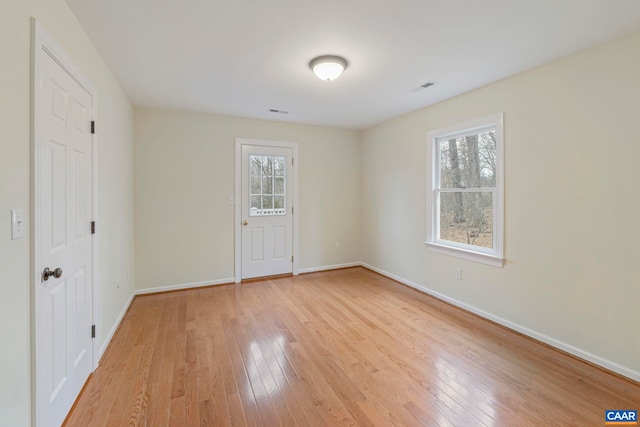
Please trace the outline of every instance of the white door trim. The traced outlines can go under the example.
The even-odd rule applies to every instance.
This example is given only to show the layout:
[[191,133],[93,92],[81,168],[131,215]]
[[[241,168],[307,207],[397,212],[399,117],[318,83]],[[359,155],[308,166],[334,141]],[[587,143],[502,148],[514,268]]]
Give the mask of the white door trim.
[[[81,86],[92,96],[93,121],[97,116],[97,92],[94,86],[74,64],[69,55],[65,52],[37,19],[31,17],[31,34],[32,38],[31,63],[31,100],[30,111],[31,121],[30,162],[30,264],[31,276],[30,281],[32,288],[30,302],[31,342],[31,376],[32,420],[32,425],[42,425],[43,420],[39,413],[41,404],[38,399],[37,388],[40,382],[37,368],[38,352],[37,344],[36,297],[35,287],[39,285],[41,275],[38,254],[40,225],[38,219],[40,190],[37,186],[36,173],[39,167],[37,155],[42,134],[43,121],[38,112],[38,103],[42,96],[41,87],[36,80],[42,68],[43,55],[47,55],[55,61]],[[97,293],[97,238],[95,234],[92,239],[92,324],[96,323],[99,307]],[[97,136],[92,134],[92,222],[97,220]],[[92,370],[96,370],[99,360],[97,338],[92,341]]]
[[299,250],[298,239],[298,214],[299,210],[298,205],[298,143],[242,138],[235,138],[235,187],[234,198],[235,210],[234,221],[235,243],[235,269],[234,274],[236,283],[241,281],[242,248],[241,229],[242,214],[241,209],[242,204],[241,201],[242,195],[241,191],[242,175],[242,146],[246,145],[285,148],[291,148],[293,152],[293,201],[291,205],[294,209],[293,214],[293,275],[298,275]]

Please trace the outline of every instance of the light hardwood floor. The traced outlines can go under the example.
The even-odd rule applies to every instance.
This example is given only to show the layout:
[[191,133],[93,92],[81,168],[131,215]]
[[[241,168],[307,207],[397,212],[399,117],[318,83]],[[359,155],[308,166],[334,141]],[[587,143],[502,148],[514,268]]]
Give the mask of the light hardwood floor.
[[489,322],[361,268],[342,270],[141,297],[135,299],[101,362],[69,416],[66,426],[294,426],[354,425],[383,426],[603,426],[605,409],[640,409],[640,385],[615,376]]

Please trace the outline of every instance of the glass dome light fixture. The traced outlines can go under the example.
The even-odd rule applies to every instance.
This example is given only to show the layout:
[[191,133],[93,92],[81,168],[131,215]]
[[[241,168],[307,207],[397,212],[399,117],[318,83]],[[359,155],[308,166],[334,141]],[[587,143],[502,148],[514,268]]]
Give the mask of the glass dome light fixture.
[[310,67],[319,79],[327,81],[332,81],[339,77],[347,66],[347,61],[343,58],[339,56],[329,55],[325,55],[314,58],[309,64]]

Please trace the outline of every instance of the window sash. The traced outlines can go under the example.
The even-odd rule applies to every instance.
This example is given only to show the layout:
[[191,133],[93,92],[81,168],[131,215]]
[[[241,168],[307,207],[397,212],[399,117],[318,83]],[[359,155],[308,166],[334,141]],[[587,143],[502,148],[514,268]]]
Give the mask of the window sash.
[[[434,171],[434,188],[441,190],[448,190],[448,188],[441,188],[442,162],[442,156],[441,143],[453,139],[464,138],[464,137],[477,135],[488,132],[495,131],[498,136],[498,130],[496,124],[489,124],[491,125],[477,127],[472,130],[465,130],[460,132],[448,134],[445,136],[439,136],[433,139],[435,160]],[[501,171],[500,159],[496,172],[496,183],[500,178],[498,175]],[[454,187],[450,190],[464,190],[468,188],[458,188]],[[480,187],[481,190],[494,188],[496,187]],[[498,148],[496,143],[496,158],[498,155]]]
[[[432,196],[429,201],[428,210],[432,220],[428,221],[427,239],[425,243],[429,249],[439,252],[500,267],[503,265],[504,213],[503,189],[504,185],[503,131],[502,114],[494,115],[429,133],[429,159],[428,164],[433,168],[430,176]],[[442,161],[441,154],[441,142],[476,135],[495,130],[496,138],[495,154],[496,158],[495,187],[465,188],[441,188]],[[458,242],[440,239],[441,225],[441,210],[440,201],[442,193],[470,193],[472,192],[491,193],[492,197],[493,235],[493,247],[489,248]]]
[[[433,201],[434,211],[438,213],[435,218],[434,231],[434,242],[443,245],[456,247],[462,249],[485,253],[489,254],[493,254],[497,252],[496,224],[498,223],[496,188],[482,188],[468,189],[464,189],[434,189]],[[450,240],[440,238],[441,230],[441,206],[440,202],[442,193],[478,193],[480,192],[492,194],[492,248],[488,248],[476,245],[467,244]]]
[[[251,166],[249,169],[249,216],[277,216],[286,215],[286,198],[287,200],[286,187],[287,174],[286,165],[287,165],[286,158],[282,156],[251,154],[249,160]],[[276,189],[276,181],[282,181],[280,193]],[[281,207],[275,207],[276,199],[281,200]],[[254,182],[260,185],[253,186]]]

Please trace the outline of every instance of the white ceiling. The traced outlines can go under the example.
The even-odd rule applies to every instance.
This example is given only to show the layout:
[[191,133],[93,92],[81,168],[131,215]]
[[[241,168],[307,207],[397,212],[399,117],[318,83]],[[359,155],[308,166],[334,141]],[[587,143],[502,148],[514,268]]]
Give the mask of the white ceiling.
[[[222,0],[66,0],[135,106],[207,112],[227,115],[356,129],[364,129],[381,122],[640,29],[640,0]],[[343,75],[332,83],[319,80],[308,67],[310,59],[323,54],[341,55],[350,62]],[[437,85],[419,92],[414,90],[427,81],[436,81]],[[271,113],[269,109],[286,110],[288,115]]]

